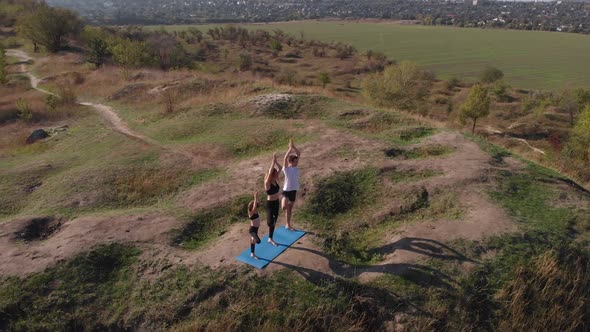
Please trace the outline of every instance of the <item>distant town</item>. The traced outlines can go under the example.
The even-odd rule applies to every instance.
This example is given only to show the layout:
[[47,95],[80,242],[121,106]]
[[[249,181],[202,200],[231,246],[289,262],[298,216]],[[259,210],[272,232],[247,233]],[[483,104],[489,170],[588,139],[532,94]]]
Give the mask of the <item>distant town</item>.
[[265,22],[326,18],[359,19],[412,20],[425,25],[446,25],[462,27],[498,28],[586,33],[590,33],[590,3],[584,2],[555,1],[551,2],[508,2],[475,0],[459,1],[448,1],[434,0],[430,1],[386,0],[363,1],[353,0],[309,0],[287,1],[237,0],[130,0],[123,1],[64,0],[48,0],[49,5],[69,8],[77,11],[90,23],[99,25],[112,24],[181,24]]

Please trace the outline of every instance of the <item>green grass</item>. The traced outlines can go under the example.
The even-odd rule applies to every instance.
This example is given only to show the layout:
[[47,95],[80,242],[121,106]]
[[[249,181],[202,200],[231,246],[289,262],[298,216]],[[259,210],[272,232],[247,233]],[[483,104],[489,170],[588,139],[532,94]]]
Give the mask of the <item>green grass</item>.
[[[303,271],[310,274],[310,281],[300,277],[293,266],[266,276],[259,276],[246,269],[211,269],[199,266],[178,266],[170,269],[166,262],[149,266],[138,260],[139,249],[117,243],[99,247],[39,273],[21,279],[14,277],[0,279],[0,329],[13,331],[48,330],[52,331],[111,330],[140,330],[161,331],[174,329],[219,331],[242,330],[329,330],[360,329],[382,330],[384,322],[391,319],[394,312],[405,307],[402,301],[377,287],[362,285],[352,280],[329,278],[317,271]],[[151,280],[142,279],[141,272],[152,268],[159,271],[166,270]]]
[[[325,251],[338,259],[354,265],[366,265],[376,263],[382,259],[379,247],[385,244],[383,235],[393,233],[401,224],[421,221],[454,220],[461,218],[464,212],[455,193],[450,191],[437,191],[430,193],[422,189],[410,190],[401,193],[377,184],[383,182],[383,177],[392,176],[387,172],[381,174],[372,168],[338,172],[319,181],[317,192],[313,193],[300,218],[319,229]],[[391,215],[387,214],[381,217],[373,216],[375,212],[382,211],[385,206],[397,210]]]
[[[478,79],[480,74],[486,66],[494,66],[504,71],[506,80],[515,87],[542,89],[561,89],[566,86],[579,87],[586,87],[590,85],[590,67],[586,65],[587,59],[585,55],[590,53],[590,36],[580,34],[492,29],[473,29],[411,25],[400,25],[385,23],[364,23],[337,21],[305,21],[275,24],[253,25],[245,25],[249,28],[271,30],[279,28],[297,37],[303,31],[305,38],[348,43],[363,51],[368,49],[383,52],[393,59],[399,61],[406,60],[415,61],[429,69],[433,70],[443,79],[455,77],[471,81]],[[185,30],[188,26],[167,26],[168,30]],[[214,25],[196,26],[204,32]]]
[[160,159],[160,149],[145,146],[139,142],[132,140],[103,126],[99,115],[86,108],[78,108],[70,123],[68,130],[41,143],[14,148],[7,157],[0,160],[0,203],[0,218],[9,219],[17,215],[64,214],[69,217],[74,217],[86,212],[97,212],[157,205],[161,208],[179,190],[184,188],[193,174],[187,171],[188,161],[171,158]]
[[505,171],[500,171],[501,180],[498,190],[491,192],[492,197],[499,203],[518,221],[526,228],[556,233],[562,233],[574,225],[580,220],[582,216],[572,209],[563,207],[557,207],[550,204],[557,199],[558,192],[540,181],[547,178],[545,175],[537,173],[513,173]]
[[[120,310],[127,307],[129,294],[133,286],[134,278],[130,267],[135,261],[140,252],[136,248],[115,244],[100,246],[92,251],[80,255],[68,262],[60,264],[42,273],[35,274],[23,280],[14,277],[5,279],[0,282],[0,329],[17,330],[78,330],[83,321],[95,321],[94,324],[109,325],[108,318],[119,318]],[[98,311],[111,317],[103,317],[102,322],[96,321]]]
[[229,225],[236,222],[244,221],[245,230],[247,226],[245,222],[247,219],[247,205],[253,198],[249,195],[243,195],[236,199],[232,202],[223,204],[188,217],[188,222],[180,229],[173,231],[173,244],[182,248],[192,250],[200,248],[210,240],[218,237],[224,233]]
[[317,186],[318,190],[315,192],[306,209],[312,215],[318,217],[330,224],[333,217],[346,213],[357,208],[366,201],[375,187],[377,182],[377,170],[371,168],[352,171],[338,172],[320,181]]
[[421,159],[433,157],[441,157],[446,156],[450,154],[454,151],[454,148],[448,146],[438,145],[427,145],[410,149],[392,148],[385,151],[385,155],[390,158],[417,159]]

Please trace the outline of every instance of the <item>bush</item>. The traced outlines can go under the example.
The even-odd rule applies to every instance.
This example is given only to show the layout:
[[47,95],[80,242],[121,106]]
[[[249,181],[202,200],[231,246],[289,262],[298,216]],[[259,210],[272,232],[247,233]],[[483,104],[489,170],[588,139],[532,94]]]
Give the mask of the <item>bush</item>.
[[21,98],[19,99],[18,99],[16,103],[17,113],[19,118],[26,122],[28,122],[32,121],[33,117],[33,113],[29,103],[25,100]]
[[47,96],[46,94],[45,101],[46,107],[49,111],[54,112],[56,111],[60,103],[60,99],[54,95],[48,94]]
[[251,54],[243,53],[239,55],[238,63],[238,67],[240,71],[246,71],[250,69],[253,63]]
[[386,68],[383,73],[378,73],[367,76],[363,81],[362,87],[364,96],[372,102],[380,106],[396,106],[403,109],[417,108],[427,95],[431,84],[429,75],[416,64],[411,62],[403,62],[398,65],[391,65]]
[[508,93],[508,89],[509,91],[510,87],[506,82],[502,81],[498,81],[494,86],[493,91],[493,93],[496,97],[498,101],[503,102],[507,102],[511,100],[510,96]]
[[571,132],[570,140],[567,145],[566,152],[569,156],[575,159],[586,161],[590,162],[590,106],[587,106],[581,114],[578,119],[575,126]]
[[325,88],[327,84],[328,84],[332,81],[331,80],[328,74],[329,73],[324,72],[321,72],[319,75],[319,80],[321,83],[323,88]]
[[486,83],[492,83],[501,79],[504,77],[504,73],[499,69],[494,67],[487,67],[482,73],[480,78],[481,82]]
[[376,183],[377,173],[375,169],[366,169],[362,170],[339,172],[318,182],[318,189],[310,201],[308,209],[313,214],[323,217],[332,217],[336,215],[344,213],[358,206],[365,199],[367,195],[374,187]]

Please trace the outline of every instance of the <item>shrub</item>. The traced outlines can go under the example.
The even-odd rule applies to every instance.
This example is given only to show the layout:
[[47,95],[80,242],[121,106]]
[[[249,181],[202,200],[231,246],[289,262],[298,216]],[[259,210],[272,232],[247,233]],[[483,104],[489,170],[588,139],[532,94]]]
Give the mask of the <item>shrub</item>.
[[162,103],[164,106],[164,112],[167,114],[171,114],[175,112],[177,106],[178,100],[178,94],[174,91],[171,89],[167,89],[162,92]]
[[571,132],[570,140],[567,145],[566,152],[569,156],[579,160],[590,161],[590,106],[587,106],[581,114],[578,119],[575,126]]
[[375,104],[382,106],[396,106],[405,109],[415,108],[422,102],[429,91],[431,83],[427,75],[417,64],[410,62],[403,62],[397,65],[391,65],[386,68],[383,73],[378,73],[367,76],[363,81],[363,93],[365,97]]
[[239,55],[238,63],[238,67],[240,71],[246,71],[250,69],[252,65],[253,61],[252,62],[252,57],[250,54],[246,53],[243,53]]
[[16,103],[17,113],[19,118],[26,122],[28,122],[32,121],[33,117],[33,113],[29,103],[25,100],[21,98],[19,99],[18,99]]
[[480,79],[481,82],[486,83],[492,83],[501,79],[504,77],[504,73],[499,69],[494,67],[487,67],[482,73]]
[[344,213],[358,206],[365,198],[375,185],[377,176],[376,170],[372,169],[359,170],[340,172],[319,181],[317,187],[318,189],[310,201],[308,209],[313,214],[323,217],[332,217],[336,215]]
[[60,99],[54,95],[48,94],[47,96],[46,94],[45,101],[46,107],[49,111],[54,112],[56,111],[58,106],[60,103]]
[[281,52],[283,48],[281,42],[273,38],[270,43],[270,47],[272,51],[275,56],[279,54],[279,52]]
[[498,101],[503,102],[507,102],[511,99],[509,94],[508,93],[508,89],[509,91],[510,87],[506,82],[502,81],[498,81],[494,86],[493,90],[493,94],[495,95]]

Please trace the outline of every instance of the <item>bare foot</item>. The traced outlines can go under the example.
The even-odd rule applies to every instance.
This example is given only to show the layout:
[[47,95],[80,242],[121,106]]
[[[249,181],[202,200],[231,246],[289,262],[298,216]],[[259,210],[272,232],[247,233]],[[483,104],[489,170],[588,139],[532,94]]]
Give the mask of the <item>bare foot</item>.
[[269,238],[268,241],[268,243],[270,243],[275,246],[279,246],[278,245],[274,240]]
[[288,224],[285,228],[288,230],[294,231],[295,229],[289,225]]

